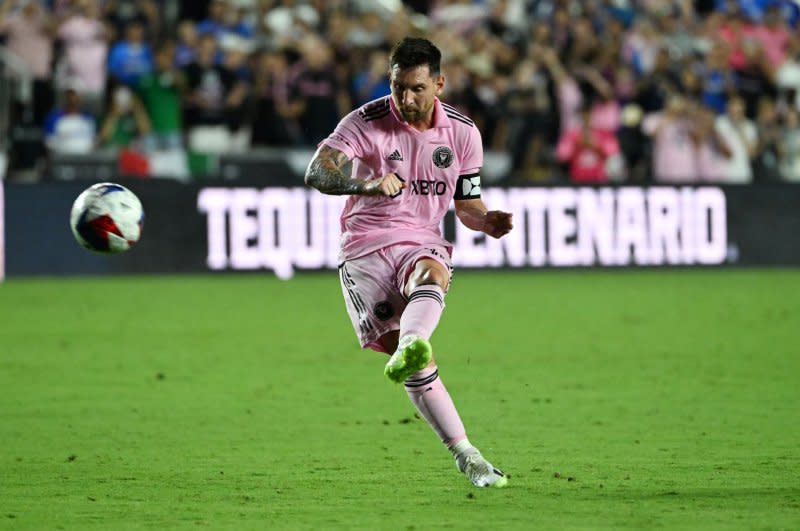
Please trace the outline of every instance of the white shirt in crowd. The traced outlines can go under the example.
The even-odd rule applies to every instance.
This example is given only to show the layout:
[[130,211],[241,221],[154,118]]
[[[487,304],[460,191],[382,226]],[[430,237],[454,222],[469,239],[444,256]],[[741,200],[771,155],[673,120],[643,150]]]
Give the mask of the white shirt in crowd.
[[739,131],[728,116],[722,115],[717,118],[716,129],[723,138],[731,151],[731,155],[725,166],[725,175],[724,182],[735,184],[751,183],[753,179],[753,174],[747,145],[754,145],[757,141],[757,129],[751,120],[745,118],[738,127]]

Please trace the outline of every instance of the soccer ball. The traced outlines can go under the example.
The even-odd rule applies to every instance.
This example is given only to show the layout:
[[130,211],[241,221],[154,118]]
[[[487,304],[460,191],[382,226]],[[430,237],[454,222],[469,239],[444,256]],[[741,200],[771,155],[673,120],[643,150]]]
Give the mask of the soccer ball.
[[126,251],[140,239],[143,226],[144,214],[141,202],[135,194],[123,186],[112,183],[98,183],[88,188],[79,195],[73,204],[70,216],[70,226],[77,241],[86,248],[99,253],[112,254]]

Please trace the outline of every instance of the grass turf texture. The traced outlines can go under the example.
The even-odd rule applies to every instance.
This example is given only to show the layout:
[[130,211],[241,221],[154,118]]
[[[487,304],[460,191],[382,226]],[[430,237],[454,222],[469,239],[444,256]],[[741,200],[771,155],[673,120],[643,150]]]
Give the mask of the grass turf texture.
[[389,529],[676,528],[797,528],[800,524],[800,384],[800,271],[702,271],[457,273],[446,311],[433,342],[443,377],[460,409],[472,441],[512,478],[507,490],[471,488],[427,425],[416,418],[402,388],[382,377],[384,356],[358,350],[345,312],[335,274],[304,275],[284,284],[266,275],[10,281],[0,288],[0,529],[230,528]]

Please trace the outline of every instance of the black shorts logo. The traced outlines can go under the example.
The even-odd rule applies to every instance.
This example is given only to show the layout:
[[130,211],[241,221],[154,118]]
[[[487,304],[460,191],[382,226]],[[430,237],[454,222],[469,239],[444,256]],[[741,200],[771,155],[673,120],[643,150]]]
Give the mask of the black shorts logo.
[[381,301],[374,306],[373,311],[375,317],[381,321],[386,321],[391,318],[394,314],[394,309],[389,301]]
[[434,150],[432,157],[434,163],[436,167],[444,169],[452,165],[454,157],[452,150],[446,146],[440,146]]

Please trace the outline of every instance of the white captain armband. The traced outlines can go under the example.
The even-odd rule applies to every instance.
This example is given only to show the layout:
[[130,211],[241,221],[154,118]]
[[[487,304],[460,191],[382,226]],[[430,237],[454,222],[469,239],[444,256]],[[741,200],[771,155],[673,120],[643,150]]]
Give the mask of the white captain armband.
[[460,200],[480,198],[481,194],[481,179],[479,173],[471,173],[473,174],[460,175],[458,178],[454,198],[456,200]]

